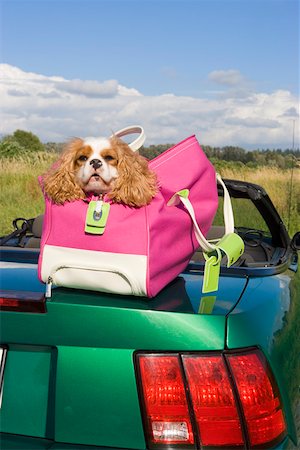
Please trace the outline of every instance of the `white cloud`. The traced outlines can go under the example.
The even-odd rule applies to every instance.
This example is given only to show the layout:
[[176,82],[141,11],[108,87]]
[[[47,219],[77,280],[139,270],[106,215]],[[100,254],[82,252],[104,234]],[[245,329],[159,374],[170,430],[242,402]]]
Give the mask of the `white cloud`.
[[83,81],[78,79],[73,80],[57,82],[56,86],[57,89],[77,95],[82,95],[88,97],[96,98],[115,97],[118,93],[118,82],[115,80],[109,80],[102,83],[92,80]]
[[231,70],[220,70],[212,71],[208,76],[209,80],[210,80],[218,84],[228,86],[235,86],[240,84],[245,81],[244,77],[242,75],[239,71],[234,69],[229,69]]
[[[299,100],[288,91],[279,90],[270,94],[254,92],[243,88],[245,78],[239,73],[231,73],[231,80],[235,79],[236,85],[229,85],[229,77],[227,81],[228,91],[222,96],[217,93],[209,98],[198,98],[179,96],[172,94],[149,96],[144,95],[133,88],[122,86],[115,80],[98,81],[68,80],[58,76],[52,77],[22,71],[18,68],[3,63],[0,67],[0,77],[1,115],[0,130],[1,135],[12,133],[18,128],[31,131],[39,136],[42,141],[64,141],[73,136],[110,135],[112,131],[137,123],[144,127],[147,137],[146,144],[165,143],[176,143],[192,134],[196,134],[200,143],[213,146],[238,145],[248,148],[259,147],[289,147],[291,143],[293,120],[297,115]],[[219,71],[213,77],[226,84],[227,71]],[[234,93],[240,87],[243,91],[243,95]],[[295,136],[296,145],[299,137]]]

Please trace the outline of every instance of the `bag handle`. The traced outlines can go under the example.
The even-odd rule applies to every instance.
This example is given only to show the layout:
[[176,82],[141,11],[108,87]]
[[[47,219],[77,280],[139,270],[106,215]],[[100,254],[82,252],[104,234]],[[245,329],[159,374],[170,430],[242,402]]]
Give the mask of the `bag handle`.
[[[199,244],[203,250],[208,253],[215,250],[216,246],[207,240],[202,233],[199,227],[195,216],[195,212],[192,204],[188,197],[189,193],[188,189],[183,189],[175,194],[169,201],[167,204],[169,206],[178,204],[180,199],[189,213],[194,225],[195,234]],[[229,193],[226,186],[221,177],[217,172],[216,177],[217,182],[223,187],[224,193],[224,199],[223,212],[225,228],[225,235],[229,234],[234,233],[234,219],[231,201]]]
[[188,197],[189,193],[189,189],[184,189],[174,194],[167,204],[169,206],[178,204],[180,200],[187,210],[192,220],[194,227],[195,235],[199,244],[202,249],[206,261],[205,266],[202,292],[205,293],[216,291],[218,287],[221,259],[225,256],[227,259],[227,267],[229,267],[238,260],[238,258],[244,253],[244,243],[240,236],[234,232],[234,219],[230,196],[225,184],[219,174],[216,174],[216,181],[220,183],[224,190],[224,204],[223,211],[225,227],[225,235],[215,243],[208,241],[202,233],[197,222],[194,209],[192,204]]
[[224,197],[223,212],[225,228],[225,235],[230,233],[234,233],[234,218],[231,200],[230,195],[227,188],[220,175],[220,174],[216,173],[216,179],[218,183],[222,186],[224,193]]
[[119,130],[111,136],[110,137],[116,136],[120,138],[131,134],[139,134],[139,136],[133,141],[129,144],[128,144],[130,148],[134,151],[136,151],[140,148],[141,148],[144,143],[146,138],[144,130],[141,126],[137,125],[132,126],[126,127],[120,130]]

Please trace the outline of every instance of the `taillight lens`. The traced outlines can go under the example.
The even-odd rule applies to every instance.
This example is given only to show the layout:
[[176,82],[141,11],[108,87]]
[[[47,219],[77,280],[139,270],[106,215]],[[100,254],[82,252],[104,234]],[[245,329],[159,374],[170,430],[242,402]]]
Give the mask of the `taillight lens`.
[[220,448],[257,448],[261,446],[267,449],[286,435],[286,426],[278,389],[265,359],[261,352],[254,349],[245,352],[216,354],[137,354],[137,364],[141,388],[141,397],[149,448],[175,446],[207,447]]
[[268,368],[266,360],[260,352],[256,352],[238,355],[227,355],[236,384],[246,421],[250,442],[252,446],[265,444],[279,438],[284,434],[286,427],[278,390]]
[[187,401],[186,392],[180,367],[179,355],[169,355],[164,356],[158,355],[145,355],[139,357],[140,376],[142,381],[143,397],[150,441],[153,444],[182,444],[191,445],[194,443],[194,439]]
[[244,441],[242,435],[241,426],[232,388],[229,380],[227,371],[222,356],[183,356],[183,360],[189,386],[191,398],[202,445],[205,446],[234,446],[243,445]]
[[40,313],[46,313],[46,302],[44,294],[36,292],[18,291],[10,291],[0,290],[0,310],[7,311],[21,312]]

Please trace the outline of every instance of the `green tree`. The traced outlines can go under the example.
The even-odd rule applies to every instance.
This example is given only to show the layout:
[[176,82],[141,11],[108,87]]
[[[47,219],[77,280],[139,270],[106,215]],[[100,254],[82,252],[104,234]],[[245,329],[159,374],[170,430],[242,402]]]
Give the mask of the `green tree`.
[[44,147],[39,138],[35,135],[33,133],[18,129],[13,133],[12,137],[14,141],[15,141],[28,151],[33,152],[35,152],[44,151]]

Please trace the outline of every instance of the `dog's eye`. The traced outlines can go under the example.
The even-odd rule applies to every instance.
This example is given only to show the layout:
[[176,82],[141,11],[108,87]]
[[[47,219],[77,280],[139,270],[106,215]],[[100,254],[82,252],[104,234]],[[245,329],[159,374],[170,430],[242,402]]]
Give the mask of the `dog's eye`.
[[110,155],[106,155],[104,158],[105,161],[110,161],[114,160],[114,157]]
[[87,156],[83,155],[82,155],[77,159],[80,161],[86,161],[88,159]]

